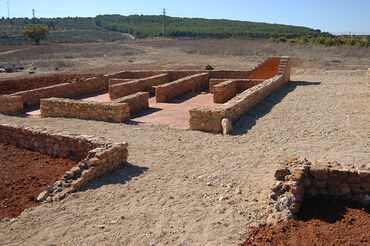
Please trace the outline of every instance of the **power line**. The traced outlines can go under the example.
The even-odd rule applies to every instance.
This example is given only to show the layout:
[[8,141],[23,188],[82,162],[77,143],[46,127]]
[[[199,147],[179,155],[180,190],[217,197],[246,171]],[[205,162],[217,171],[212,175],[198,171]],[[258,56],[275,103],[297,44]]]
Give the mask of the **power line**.
[[167,9],[163,8],[163,37],[165,37],[166,29],[166,22],[165,20],[166,16],[166,10]]

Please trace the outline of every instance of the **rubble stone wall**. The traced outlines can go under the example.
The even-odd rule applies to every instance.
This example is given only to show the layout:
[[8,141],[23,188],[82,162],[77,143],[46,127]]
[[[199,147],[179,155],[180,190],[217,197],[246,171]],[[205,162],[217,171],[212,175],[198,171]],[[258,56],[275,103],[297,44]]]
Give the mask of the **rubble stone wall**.
[[210,93],[214,94],[213,93],[214,87],[215,86],[219,84],[228,80],[229,79],[217,79],[211,78],[209,82],[209,89]]
[[75,118],[91,120],[96,120],[120,123],[130,119],[130,108],[127,103],[107,102],[96,102],[77,100],[68,99],[52,98],[47,99],[41,99],[41,117],[60,117]]
[[137,93],[120,98],[114,100],[114,102],[121,103],[126,103],[129,105],[130,109],[130,113],[131,115],[133,114],[149,108],[149,92],[137,92]]
[[0,94],[11,94],[22,91],[45,87],[63,83],[77,81],[81,81],[94,76],[90,74],[54,74],[56,75],[38,76],[33,75],[29,78],[18,78],[14,79],[0,80]]
[[249,79],[268,79],[273,77],[277,74],[278,74],[280,63],[281,57],[268,57],[264,62],[260,64],[250,72],[250,74],[246,77]]
[[61,179],[47,187],[37,198],[38,202],[45,200],[49,202],[61,200],[67,195],[81,187],[83,185],[121,166],[127,164],[128,152],[128,145],[126,142],[120,143],[114,143],[103,139],[90,136],[75,134],[71,134],[63,132],[54,132],[44,129],[23,128],[15,125],[0,125],[0,141],[3,142],[16,145],[21,148],[25,148],[42,153],[60,157],[70,158],[76,160],[81,160],[77,166],[73,167],[62,176]]
[[211,71],[210,71],[212,80],[213,79],[246,79],[251,72],[250,70],[243,71],[227,70],[213,70]]
[[235,96],[238,92],[238,82],[235,80],[227,80],[213,87],[213,99],[214,103],[224,103],[228,101]]
[[0,113],[4,114],[13,115],[19,114],[23,112],[23,102],[21,97],[19,96],[13,96],[3,95],[1,96],[0,97]]
[[155,91],[156,97],[156,102],[166,102],[181,95],[191,91],[199,91],[208,88],[209,81],[210,77],[210,73],[202,73],[200,74],[192,75],[172,82],[157,86]]
[[170,82],[169,81],[169,75],[167,74],[160,74],[151,77],[140,79],[109,86],[109,95],[111,100],[112,100],[132,94],[139,92],[143,92],[145,91],[150,92],[154,94],[155,89],[153,88],[156,86]]
[[227,80],[218,84],[214,85],[213,90],[213,101],[216,103],[224,103],[228,101],[238,94],[262,82],[263,82],[263,80],[257,79],[230,79],[232,80]]
[[286,220],[297,216],[300,208],[305,197],[313,197],[318,195],[327,196],[343,199],[348,199],[360,202],[366,205],[370,205],[370,164],[358,165],[347,164],[335,162],[317,161],[310,161],[304,158],[285,157],[280,166],[275,172],[275,179],[274,183],[271,187],[271,193],[269,196],[269,203],[268,208],[269,216],[267,220],[268,223],[276,223],[282,220]]
[[112,78],[114,79],[109,79],[108,84],[109,86],[123,83],[129,82],[133,80],[134,79],[116,79]]
[[232,122],[236,121],[242,115],[263,99],[289,81],[290,77],[290,67],[291,65],[289,57],[282,57],[279,62],[278,75],[259,83],[257,78],[255,82],[258,84],[250,88],[235,96],[230,100],[222,105],[211,109],[199,107],[189,110],[190,117],[189,121],[190,129],[195,130],[200,130],[214,132],[222,132],[221,122],[223,118],[227,118]]
[[45,98],[55,97],[62,98],[72,98],[84,95],[100,92],[108,90],[108,80],[102,76],[100,77],[90,78],[83,81],[79,81],[75,82],[59,84],[57,85],[29,90],[11,94],[13,96],[20,96],[24,104],[25,108],[29,107],[38,106],[40,103],[40,99]]

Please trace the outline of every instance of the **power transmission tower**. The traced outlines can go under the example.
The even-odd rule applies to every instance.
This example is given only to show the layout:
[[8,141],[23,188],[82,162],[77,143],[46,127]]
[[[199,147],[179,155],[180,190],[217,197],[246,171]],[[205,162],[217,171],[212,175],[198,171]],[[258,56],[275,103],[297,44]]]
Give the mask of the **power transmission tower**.
[[9,1],[7,1],[7,6],[8,14],[8,18],[10,18],[10,14],[9,5]]
[[33,18],[35,18],[35,9],[32,9]]
[[167,9],[163,8],[163,37],[165,37],[166,29],[166,22],[165,20],[166,16],[166,10]]

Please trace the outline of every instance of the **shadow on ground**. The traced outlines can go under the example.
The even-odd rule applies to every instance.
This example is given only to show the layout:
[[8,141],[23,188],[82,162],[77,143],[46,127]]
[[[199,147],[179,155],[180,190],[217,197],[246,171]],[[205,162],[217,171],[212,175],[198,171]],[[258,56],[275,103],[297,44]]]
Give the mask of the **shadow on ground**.
[[81,191],[85,191],[89,189],[97,189],[105,185],[114,184],[124,184],[129,181],[134,177],[138,177],[149,169],[146,167],[141,167],[133,165],[134,164],[127,163],[125,166],[118,168],[111,172],[90,182],[78,190]]
[[245,134],[256,124],[257,120],[265,115],[270,112],[275,105],[281,102],[286,95],[295,90],[296,87],[301,86],[316,86],[322,84],[319,82],[293,81],[291,81],[277,91],[268,96],[267,98],[259,103],[245,114],[238,120],[234,126],[234,129],[231,135],[241,135]]
[[348,212],[348,208],[357,209],[361,209],[367,213],[370,213],[370,206],[366,206],[359,203],[348,200],[342,200],[331,197],[318,196],[311,198],[305,198],[302,204],[299,212],[298,219],[304,221],[308,221],[313,219],[317,219],[329,223],[334,223],[343,219],[345,214]]

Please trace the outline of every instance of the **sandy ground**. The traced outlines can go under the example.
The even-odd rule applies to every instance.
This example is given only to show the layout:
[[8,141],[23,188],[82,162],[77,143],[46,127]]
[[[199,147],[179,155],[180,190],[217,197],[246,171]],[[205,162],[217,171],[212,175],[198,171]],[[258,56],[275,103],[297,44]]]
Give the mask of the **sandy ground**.
[[[257,225],[265,222],[268,192],[278,160],[285,156],[296,156],[353,163],[369,163],[369,106],[370,101],[367,71],[358,69],[327,70],[313,68],[318,65],[312,60],[312,64],[294,68],[291,82],[258,105],[236,123],[233,135],[227,136],[194,131],[175,129],[163,126],[132,125],[72,119],[0,116],[0,123],[13,123],[98,136],[129,143],[129,165],[88,184],[84,189],[71,195],[61,202],[43,205],[26,210],[13,224],[0,222],[0,245],[235,245],[245,237],[248,225]],[[185,57],[176,61],[172,58],[160,62],[157,67],[186,67],[186,63],[193,60],[192,66],[199,66],[218,57],[213,56],[181,54]],[[232,57],[217,58],[217,65],[225,67],[250,67],[256,64],[255,57]],[[149,60],[168,51],[146,50]]]

